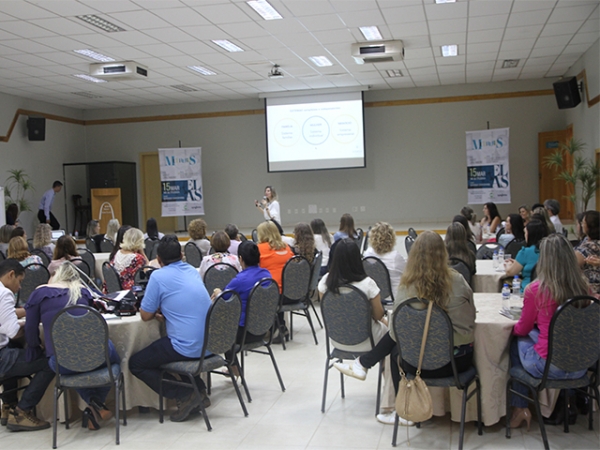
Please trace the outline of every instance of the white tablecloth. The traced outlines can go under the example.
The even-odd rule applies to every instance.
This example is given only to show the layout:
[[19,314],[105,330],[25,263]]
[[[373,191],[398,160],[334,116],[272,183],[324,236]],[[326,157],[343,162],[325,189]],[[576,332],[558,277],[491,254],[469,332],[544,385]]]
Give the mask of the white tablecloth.
[[479,293],[497,293],[501,291],[500,280],[506,276],[502,266],[499,271],[493,267],[493,260],[476,260],[476,273],[473,277],[472,281],[473,291]]

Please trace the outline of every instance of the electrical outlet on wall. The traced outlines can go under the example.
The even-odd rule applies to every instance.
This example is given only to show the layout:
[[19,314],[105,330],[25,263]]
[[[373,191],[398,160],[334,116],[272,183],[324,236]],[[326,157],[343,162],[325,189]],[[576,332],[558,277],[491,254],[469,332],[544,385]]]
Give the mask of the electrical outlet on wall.
[[360,210],[361,212],[365,212],[366,211],[366,207],[364,206],[360,206]]

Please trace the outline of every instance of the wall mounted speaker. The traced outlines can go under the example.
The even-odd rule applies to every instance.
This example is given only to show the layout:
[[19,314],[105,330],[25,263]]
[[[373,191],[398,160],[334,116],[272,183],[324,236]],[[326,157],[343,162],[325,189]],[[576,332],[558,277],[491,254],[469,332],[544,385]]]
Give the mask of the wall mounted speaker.
[[555,95],[559,109],[566,109],[574,107],[581,103],[581,99],[578,87],[578,83],[576,77],[572,77],[555,82],[553,85]]
[[29,117],[27,121],[28,137],[30,141],[45,141],[45,125],[46,119],[42,117],[42,118]]

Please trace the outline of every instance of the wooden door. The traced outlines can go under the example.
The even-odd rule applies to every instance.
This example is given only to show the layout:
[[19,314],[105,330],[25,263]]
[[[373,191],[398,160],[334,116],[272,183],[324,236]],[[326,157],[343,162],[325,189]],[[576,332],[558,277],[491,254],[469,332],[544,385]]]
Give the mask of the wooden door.
[[140,154],[141,164],[141,176],[143,211],[143,223],[142,227],[145,228],[145,224],[148,218],[153,217],[156,219],[159,231],[163,233],[172,233],[176,230],[177,224],[177,217],[162,217],[161,208],[161,193],[160,172],[158,156],[158,152],[149,152]]
[[[542,203],[547,199],[555,199],[559,201],[561,206],[559,216],[561,220],[573,220],[575,213],[574,205],[568,198],[572,193],[572,189],[564,181],[557,179],[557,175],[563,169],[549,168],[545,166],[545,157],[555,152],[559,147],[561,143],[566,143],[573,136],[572,127],[569,127],[565,130],[561,130],[538,133],[538,154],[539,176],[539,202]],[[572,159],[569,154],[565,161],[567,167],[572,166]]]

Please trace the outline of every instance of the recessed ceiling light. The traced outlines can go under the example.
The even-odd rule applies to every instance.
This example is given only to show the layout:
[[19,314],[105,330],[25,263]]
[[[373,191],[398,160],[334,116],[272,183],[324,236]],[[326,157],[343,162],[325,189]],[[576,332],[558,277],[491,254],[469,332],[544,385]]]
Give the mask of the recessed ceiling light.
[[518,65],[520,61],[519,59],[508,59],[503,61],[502,68],[516,68]]
[[383,40],[383,38],[377,26],[366,26],[364,27],[359,27],[360,30],[366,40]]
[[323,56],[312,56],[308,58],[308,59],[312,61],[315,65],[319,67],[332,66],[333,64],[327,57]]
[[435,0],[435,3],[438,4],[450,3],[454,3],[457,1],[455,0]]
[[397,69],[393,69],[395,70],[386,70],[387,75],[391,78],[394,77],[403,77],[401,70]]
[[256,11],[263,19],[268,20],[274,20],[283,18],[278,12],[268,1],[264,0],[253,0],[245,2]]
[[107,81],[88,75],[84,74],[73,74],[73,76],[84,80],[96,83],[103,83]]
[[213,43],[230,52],[243,52],[244,50],[231,42],[227,40],[212,40]]
[[445,57],[457,56],[458,54],[458,49],[457,45],[453,44],[451,45],[447,45],[441,46],[442,56]]
[[116,60],[115,59],[105,55],[99,53],[89,49],[82,49],[78,50],[74,50],[74,52],[84,56],[86,56],[100,62],[113,62]]
[[171,87],[177,90],[184,92],[194,92],[198,91],[198,90],[190,86],[184,85],[172,85]]
[[75,16],[79,19],[85,22],[101,29],[108,32],[117,32],[126,31],[125,29],[95,15],[84,15],[80,16]]
[[209,76],[210,75],[216,75],[216,72],[201,66],[186,66],[190,69],[203,75]]

